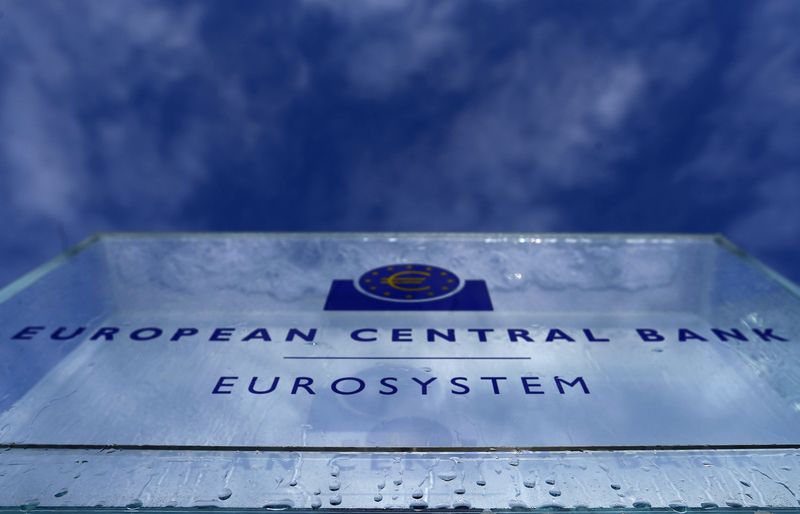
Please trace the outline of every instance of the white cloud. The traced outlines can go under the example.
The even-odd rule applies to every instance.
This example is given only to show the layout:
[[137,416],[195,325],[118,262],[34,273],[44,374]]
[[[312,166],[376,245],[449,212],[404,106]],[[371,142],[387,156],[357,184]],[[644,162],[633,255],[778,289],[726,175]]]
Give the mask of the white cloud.
[[325,9],[344,25],[342,37],[334,43],[337,64],[345,69],[350,83],[361,93],[372,96],[386,95],[401,87],[406,86],[415,74],[436,63],[446,55],[452,59],[452,53],[458,52],[462,42],[462,32],[454,25],[461,6],[456,2],[409,2],[405,0],[356,0],[343,2],[336,0],[306,0],[306,4],[312,7]]
[[4,185],[0,193],[3,203],[17,213],[32,217],[42,217],[67,223],[75,221],[78,214],[76,204],[79,200],[81,183],[84,178],[80,173],[85,167],[80,149],[84,142],[79,125],[62,105],[50,105],[43,101],[39,83],[41,79],[26,63],[10,76],[0,105],[3,113],[0,123],[4,137],[2,142],[6,163],[2,181]]
[[728,229],[729,237],[748,248],[755,248],[761,250],[774,250],[795,245],[800,239],[800,173],[795,169],[766,177],[756,186],[755,195],[756,206],[738,219],[732,222]]
[[611,51],[591,48],[587,42],[563,40],[561,47],[544,54],[535,51],[549,35],[542,34],[532,40],[529,47],[520,51],[509,61],[495,70],[499,87],[486,97],[472,106],[457,120],[444,157],[448,168],[457,170],[462,176],[508,174],[510,180],[496,182],[501,198],[529,197],[534,188],[522,189],[518,186],[554,186],[565,187],[602,180],[607,162],[623,153],[628,145],[614,134],[638,100],[646,81],[646,71],[636,59],[622,58]]
[[712,196],[716,188],[737,184],[742,197],[751,196],[752,206],[742,202],[741,216],[732,220],[725,230],[736,241],[755,252],[780,250],[800,240],[800,157],[797,140],[800,129],[800,62],[800,39],[796,35],[800,20],[800,11],[793,2],[765,2],[756,4],[735,50],[734,64],[724,75],[724,92],[719,105],[712,115],[712,127],[707,143],[697,158],[682,171],[682,175],[704,183]]
[[199,116],[167,145],[157,119],[131,107],[138,89],[145,85],[161,92],[174,81],[183,80],[197,70],[204,51],[198,32],[202,6],[176,10],[165,4],[123,1],[119,2],[71,3],[44,2],[7,5],[1,27],[5,43],[0,58],[4,72],[0,80],[0,175],[0,217],[13,220],[13,230],[2,232],[0,250],[4,255],[27,256],[27,266],[13,269],[15,275],[61,250],[63,233],[72,242],[96,231],[114,228],[110,210],[127,210],[126,227],[169,227],[173,214],[207,172],[201,153],[213,127],[207,127]]
[[[588,35],[584,27],[556,23],[545,17],[529,28],[527,40],[504,58],[471,72],[492,85],[473,97],[439,139],[421,139],[415,146],[391,160],[364,161],[350,196],[365,199],[350,211],[350,221],[369,219],[372,212],[379,212],[387,225],[405,227],[431,225],[430,212],[447,212],[447,216],[434,220],[438,226],[479,230],[526,230],[539,231],[568,229],[570,205],[558,196],[576,188],[586,188],[620,179],[614,165],[637,150],[637,140],[631,139],[632,117],[647,105],[662,101],[664,93],[655,88],[666,83],[673,87],[691,80],[708,57],[706,50],[690,37],[676,35],[639,48],[622,48],[612,39]],[[625,21],[633,24],[643,15],[638,12]],[[663,69],[671,66],[670,75]]]
[[[334,95],[365,108],[397,107],[393,100],[416,101],[402,141],[380,144],[343,142],[342,148],[356,148],[332,165],[352,170],[342,175],[344,200],[329,197],[330,182],[309,172],[302,194],[292,190],[300,205],[330,203],[336,216],[318,223],[346,228],[517,230],[571,230],[569,195],[576,191],[585,203],[593,201],[592,188],[620,185],[619,163],[641,151],[641,128],[657,139],[659,121],[647,111],[672,100],[704,70],[718,45],[716,29],[696,30],[695,5],[687,3],[665,11],[661,3],[635,2],[630,9],[599,18],[541,14],[515,26],[501,50],[476,38],[480,31],[465,20],[469,3],[454,1],[437,2],[305,0],[305,11],[287,7],[285,32],[277,32],[272,17],[241,17],[231,47],[216,48],[203,30],[216,23],[205,3],[180,4],[146,2],[10,3],[0,24],[0,133],[0,218],[13,219],[13,229],[0,234],[0,252],[14,255],[4,261],[44,260],[61,242],[48,240],[62,228],[73,241],[96,230],[202,228],[183,214],[185,206],[206,182],[227,183],[226,170],[212,169],[206,151],[227,133],[243,146],[221,154],[249,160],[250,174],[236,180],[260,179],[261,188],[277,190],[296,181],[280,167],[286,162],[261,150],[265,143],[285,147],[293,166],[298,146],[309,141],[281,124],[283,114],[304,95],[327,98],[311,88],[344,82],[348,87]],[[733,175],[747,179],[755,207],[731,222],[727,232],[748,247],[778,248],[785,243],[757,231],[765,222],[775,226],[784,239],[800,236],[800,222],[792,192],[797,190],[798,154],[796,147],[800,42],[794,34],[800,22],[791,2],[757,4],[735,49],[736,59],[726,72],[720,107],[708,121],[712,129],[703,152],[681,172],[688,184],[725,185]],[[167,128],[164,111],[181,104],[185,83],[204,85],[201,95],[186,100],[180,126]],[[318,20],[321,12],[333,23],[322,51],[310,43],[318,35],[302,33],[304,19]],[[486,3],[501,19],[526,2]],[[338,105],[320,110],[312,100],[310,116],[348,116]],[[416,88],[423,77],[437,96],[431,103]],[[395,120],[353,114],[383,127]],[[213,116],[203,110],[208,99],[217,102]],[[381,128],[376,137],[400,134]],[[340,124],[322,125],[321,136]],[[601,214],[605,206],[581,206]],[[314,131],[306,119],[300,127]]]

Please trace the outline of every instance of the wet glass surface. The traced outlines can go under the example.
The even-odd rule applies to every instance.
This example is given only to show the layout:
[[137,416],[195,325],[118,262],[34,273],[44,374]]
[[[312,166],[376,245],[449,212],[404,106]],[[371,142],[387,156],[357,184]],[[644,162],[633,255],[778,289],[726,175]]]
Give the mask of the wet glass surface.
[[[798,297],[714,239],[686,238],[455,236],[365,236],[272,237],[244,236],[106,237],[97,241],[2,304],[4,334],[0,442],[22,444],[290,447],[516,447],[591,447],[787,445],[800,442],[800,377],[797,340]],[[437,266],[435,273],[485,283],[494,310],[429,310],[436,302],[411,300],[412,311],[389,310],[399,302],[375,300],[364,310],[323,310],[334,280],[352,281],[381,266],[421,285],[381,286],[401,295],[433,280],[407,263]]]
[[[0,454],[0,483],[15,502],[28,495],[19,471],[55,459],[47,476],[36,470],[30,486],[39,491],[61,483],[76,462],[91,460],[93,472],[126,492],[102,503],[123,508],[139,494],[121,485],[110,468],[130,469],[151,458],[162,475],[176,481],[174,461],[193,462],[211,476],[253,472],[240,459],[284,463],[279,478],[291,508],[404,508],[441,507],[519,508],[537,506],[606,507],[669,506],[672,500],[645,487],[642,473],[630,475],[629,465],[652,458],[676,484],[677,507],[769,505],[791,507],[800,432],[799,332],[800,304],[795,288],[717,237],[524,235],[193,235],[143,236],[119,234],[99,237],[0,292],[0,442],[9,450]],[[702,485],[699,473],[723,454],[729,476],[752,475],[757,468],[788,496],[771,502],[753,495],[734,501],[731,486]],[[310,489],[300,494],[281,473],[307,463],[307,477],[322,473],[343,455],[357,464],[347,476],[350,492],[326,491],[325,504]],[[435,503],[423,483],[397,487],[396,499],[363,481],[403,472],[408,461],[441,481]],[[601,493],[574,492],[615,467],[633,483]],[[570,463],[568,487],[547,483],[542,461]],[[79,499],[63,484],[41,505],[84,505],[95,492]],[[232,489],[221,484],[208,505],[254,507],[261,497],[223,504],[224,491],[245,487],[239,482]],[[137,499],[148,508],[169,505],[158,487],[147,486],[150,496]],[[524,496],[531,481],[548,494],[537,499]],[[451,489],[452,479],[477,481],[461,493]],[[198,497],[181,498],[173,506],[194,507]],[[388,496],[386,504],[373,504],[375,496]],[[257,452],[273,452],[273,461]]]

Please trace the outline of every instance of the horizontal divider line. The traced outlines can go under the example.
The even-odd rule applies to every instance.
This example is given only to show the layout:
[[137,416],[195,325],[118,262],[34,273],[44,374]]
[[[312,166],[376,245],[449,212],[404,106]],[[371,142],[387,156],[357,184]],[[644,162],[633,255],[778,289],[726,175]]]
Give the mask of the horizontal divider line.
[[800,450],[800,444],[778,444],[674,445],[646,445],[570,446],[529,446],[463,447],[348,447],[322,446],[265,446],[243,445],[115,445],[78,444],[4,443],[0,443],[0,450],[107,450],[190,451],[251,451],[279,453],[284,452],[335,453],[457,453],[461,454],[476,453],[551,452],[597,452],[620,451],[656,451],[739,450]]
[[531,357],[459,357],[437,356],[409,356],[405,357],[399,356],[388,356],[384,357],[378,356],[373,357],[371,356],[284,356],[283,359],[292,360],[531,360]]

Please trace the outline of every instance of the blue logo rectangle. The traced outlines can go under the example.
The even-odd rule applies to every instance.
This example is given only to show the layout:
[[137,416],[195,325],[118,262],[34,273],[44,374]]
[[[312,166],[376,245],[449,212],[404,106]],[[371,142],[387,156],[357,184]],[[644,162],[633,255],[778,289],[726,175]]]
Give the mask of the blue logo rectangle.
[[398,264],[369,270],[357,280],[333,280],[324,309],[328,311],[492,311],[493,307],[486,284],[483,280],[462,280],[455,274],[443,268],[421,264]]

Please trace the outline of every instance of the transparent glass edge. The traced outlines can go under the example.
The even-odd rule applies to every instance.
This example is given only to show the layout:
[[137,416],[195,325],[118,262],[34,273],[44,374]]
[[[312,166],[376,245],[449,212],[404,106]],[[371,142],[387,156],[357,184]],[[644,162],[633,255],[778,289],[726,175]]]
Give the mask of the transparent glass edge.
[[18,293],[27,288],[59,267],[67,263],[75,256],[96,243],[101,239],[100,234],[89,237],[59,254],[13,281],[0,290],[0,304],[5,302]]
[[339,238],[366,237],[452,237],[475,239],[492,237],[515,238],[519,237],[530,238],[538,238],[633,239],[662,241],[668,239],[676,239],[712,242],[720,234],[710,233],[629,232],[511,232],[431,231],[270,231],[261,232],[257,231],[168,231],[160,232],[112,231],[99,233],[94,236],[103,239],[130,238],[208,237],[249,237],[280,238],[285,237],[303,239],[319,237]]
[[718,245],[732,254],[749,266],[757,270],[787,290],[796,297],[800,298],[800,286],[796,284],[786,277],[747,252],[721,234],[714,237]]

